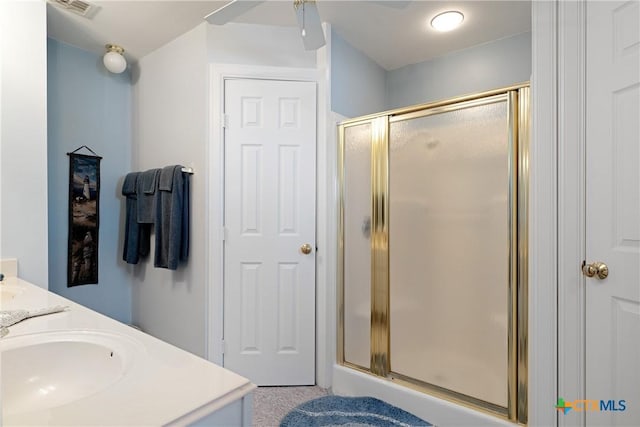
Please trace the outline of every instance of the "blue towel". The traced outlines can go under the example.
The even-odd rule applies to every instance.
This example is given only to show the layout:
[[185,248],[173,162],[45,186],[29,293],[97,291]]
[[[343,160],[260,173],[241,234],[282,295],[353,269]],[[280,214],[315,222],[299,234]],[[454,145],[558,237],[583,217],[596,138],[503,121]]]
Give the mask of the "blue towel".
[[182,167],[178,165],[169,166],[162,169],[159,176],[158,185],[158,189],[162,191],[167,191],[171,192],[173,187],[175,169],[179,168],[181,172]]
[[189,174],[183,174],[181,164],[163,168],[160,174],[157,193],[158,201],[155,216],[155,224],[156,230],[154,267],[176,270],[179,263],[187,260],[189,243],[189,207],[190,201]]
[[160,169],[153,169],[142,173],[142,189],[145,194],[155,194],[158,177],[161,171]]
[[139,172],[134,172],[126,175],[122,186],[122,194],[126,196],[133,196],[134,201],[137,189],[137,180],[139,176]]
[[130,264],[137,264],[139,260],[140,228],[137,219],[137,181],[140,173],[136,172],[127,174],[123,182],[122,189],[122,195],[126,196],[125,228],[125,232],[123,250],[123,260]]
[[137,219],[138,223],[153,223],[155,219],[156,201],[156,191],[158,179],[160,173],[160,169],[152,169],[141,173],[137,181]]

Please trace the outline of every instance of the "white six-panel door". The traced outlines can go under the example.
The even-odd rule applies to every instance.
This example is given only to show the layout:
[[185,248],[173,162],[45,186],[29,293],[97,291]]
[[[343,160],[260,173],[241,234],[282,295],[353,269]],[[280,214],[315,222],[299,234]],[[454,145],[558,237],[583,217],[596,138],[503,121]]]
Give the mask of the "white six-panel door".
[[605,263],[610,270],[607,279],[586,278],[586,398],[596,400],[615,400],[617,411],[586,411],[587,425],[628,426],[640,426],[640,76],[640,1],[623,2],[603,1],[586,2],[587,18],[586,172],[586,249],[587,263],[598,261]]
[[[225,132],[225,178],[224,313],[224,366],[248,378],[257,385],[302,385],[315,383],[315,260],[316,138],[316,84],[312,82],[242,79],[228,79],[224,86]],[[301,247],[308,244],[311,252],[306,255]]]

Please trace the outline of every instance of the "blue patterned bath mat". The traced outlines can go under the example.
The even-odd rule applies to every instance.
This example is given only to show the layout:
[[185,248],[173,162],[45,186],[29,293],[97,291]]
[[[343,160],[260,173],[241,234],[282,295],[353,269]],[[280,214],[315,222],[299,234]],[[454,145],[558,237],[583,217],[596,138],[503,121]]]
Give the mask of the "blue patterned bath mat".
[[295,408],[284,417],[281,423],[281,427],[308,427],[331,426],[378,426],[401,427],[430,426],[433,425],[397,407],[388,404],[380,400],[370,397],[355,397],[325,396],[305,403]]

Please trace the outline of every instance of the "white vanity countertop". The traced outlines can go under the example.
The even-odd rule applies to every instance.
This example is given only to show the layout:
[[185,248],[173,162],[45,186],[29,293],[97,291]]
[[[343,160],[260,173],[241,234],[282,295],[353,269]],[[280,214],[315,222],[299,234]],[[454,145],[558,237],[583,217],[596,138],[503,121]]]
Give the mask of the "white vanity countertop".
[[15,414],[7,414],[6,406],[0,425],[106,425],[131,426],[176,424],[183,425],[199,419],[250,393],[255,387],[250,381],[221,367],[73,302],[17,278],[6,278],[0,286],[20,292],[12,298],[4,298],[0,306],[2,310],[22,309],[35,310],[58,305],[69,306],[69,311],[29,319],[10,327],[10,333],[0,341],[9,344],[12,337],[60,331],[98,331],[115,336],[123,336],[137,348],[124,375],[113,384],[94,394],[60,406],[38,411]]

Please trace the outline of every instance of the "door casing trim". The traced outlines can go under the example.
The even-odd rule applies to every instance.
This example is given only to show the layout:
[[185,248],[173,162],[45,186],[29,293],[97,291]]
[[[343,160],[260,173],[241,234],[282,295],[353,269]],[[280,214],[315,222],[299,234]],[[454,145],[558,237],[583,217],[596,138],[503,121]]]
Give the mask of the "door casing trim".
[[[585,316],[585,280],[581,273],[580,264],[585,257],[585,200],[586,172],[585,168],[586,132],[585,102],[586,96],[586,1],[566,2],[560,1],[558,5],[558,20],[563,23],[558,30],[558,119],[557,123],[558,141],[558,321],[557,329],[558,355],[558,377],[557,396],[569,399],[585,399],[585,359],[586,355]],[[558,416],[558,426],[586,424],[586,412],[579,412],[571,418]]]
[[557,359],[558,265],[557,249],[558,245],[558,208],[557,203],[558,181],[558,138],[557,129],[558,107],[558,27],[563,25],[558,19],[558,0],[548,1],[532,1],[532,73],[531,84],[532,106],[532,132],[530,149],[529,240],[529,358],[529,412],[528,424],[534,426],[557,426],[557,412],[554,405],[557,395],[558,373]]

